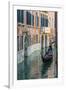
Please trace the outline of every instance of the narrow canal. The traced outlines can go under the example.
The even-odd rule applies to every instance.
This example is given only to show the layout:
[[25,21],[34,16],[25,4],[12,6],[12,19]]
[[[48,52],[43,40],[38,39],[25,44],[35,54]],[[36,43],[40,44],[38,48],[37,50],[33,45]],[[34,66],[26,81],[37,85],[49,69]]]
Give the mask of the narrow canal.
[[18,80],[31,79],[35,79],[48,78],[54,78],[54,73],[53,60],[49,61],[45,63],[42,62],[40,51],[35,51],[35,52],[30,55],[30,56],[25,58],[26,61],[24,61],[21,63],[17,64],[17,78]]

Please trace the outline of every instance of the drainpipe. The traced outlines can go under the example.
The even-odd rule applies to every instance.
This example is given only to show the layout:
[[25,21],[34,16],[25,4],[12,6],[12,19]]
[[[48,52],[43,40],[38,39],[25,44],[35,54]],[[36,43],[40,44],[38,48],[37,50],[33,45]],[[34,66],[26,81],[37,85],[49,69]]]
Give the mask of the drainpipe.
[[57,48],[58,50],[57,43],[57,12],[55,12],[55,42],[56,54],[56,77],[58,77],[58,53]]

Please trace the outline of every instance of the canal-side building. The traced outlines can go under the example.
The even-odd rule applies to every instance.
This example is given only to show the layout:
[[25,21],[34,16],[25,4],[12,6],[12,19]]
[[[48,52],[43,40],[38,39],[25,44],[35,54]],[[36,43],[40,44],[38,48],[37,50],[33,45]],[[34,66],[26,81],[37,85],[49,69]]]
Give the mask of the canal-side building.
[[25,36],[24,33],[26,29],[28,33],[28,53],[29,55],[36,50],[40,50],[41,48],[41,38],[43,34],[43,47],[46,48],[49,46],[51,40],[52,41],[53,41],[55,37],[55,25],[54,27],[55,23],[55,12],[43,11],[38,11],[34,10],[36,11],[32,10],[33,11],[27,10],[17,10],[17,52],[18,56],[17,54],[18,60],[18,62],[20,62],[23,60],[20,58],[23,58],[24,46],[24,40]]

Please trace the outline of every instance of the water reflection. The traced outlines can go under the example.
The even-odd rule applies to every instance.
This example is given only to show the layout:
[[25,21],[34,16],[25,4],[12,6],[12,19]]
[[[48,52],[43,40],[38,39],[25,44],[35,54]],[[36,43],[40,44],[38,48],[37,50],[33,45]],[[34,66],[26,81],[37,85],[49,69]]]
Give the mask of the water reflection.
[[28,33],[26,31],[25,35],[24,44],[24,79],[28,79],[29,68],[28,65],[28,51],[27,53],[28,45]]
[[47,62],[43,63],[42,62],[41,73],[41,78],[45,78],[48,77],[48,69],[51,65],[52,64],[52,60],[48,60]]
[[29,67],[27,60],[27,56],[25,56],[24,59],[24,79],[28,79],[29,77],[28,73],[29,75],[29,69],[28,65]]
[[[24,80],[24,79],[39,79],[39,78],[47,78],[48,77],[48,69],[52,65],[52,60],[50,60],[47,62],[43,63],[40,55],[40,53],[36,52],[36,54],[35,54],[35,51],[34,54],[32,54],[32,56],[28,57],[26,56],[24,57],[24,61],[22,63],[20,63],[17,65],[17,74],[18,74],[17,77],[18,80]],[[36,56],[37,54],[38,56]],[[39,54],[39,55],[38,55]],[[34,57],[33,56],[34,56]],[[33,57],[33,58],[32,58]],[[53,69],[53,68],[52,68]]]
[[27,61],[27,57],[25,57],[24,61],[21,63],[17,64],[17,79],[19,80],[23,80],[21,79],[25,80],[23,79],[29,79],[30,77],[29,70],[30,72],[30,67],[28,62]]

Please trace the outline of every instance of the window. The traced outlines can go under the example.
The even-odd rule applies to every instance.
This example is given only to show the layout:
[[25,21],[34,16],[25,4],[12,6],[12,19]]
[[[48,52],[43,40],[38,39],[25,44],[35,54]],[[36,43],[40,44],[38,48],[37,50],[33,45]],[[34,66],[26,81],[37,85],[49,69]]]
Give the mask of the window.
[[21,14],[20,19],[23,24],[24,22],[24,12],[25,11],[21,10]]
[[17,36],[17,51],[19,51],[19,36]]
[[30,12],[27,11],[26,14],[26,18],[28,26],[29,25],[31,25],[31,16]]
[[20,10],[17,10],[17,22],[20,22]]
[[29,35],[28,38],[28,42],[29,42],[28,44],[30,47],[31,43],[31,35]]
[[48,27],[48,17],[41,15],[41,27]]
[[17,22],[20,23],[24,23],[24,11],[22,10],[17,10]]
[[36,35],[36,43],[38,43],[38,35]]
[[20,36],[20,40],[19,41],[19,36],[17,36],[17,51],[24,49],[23,48],[23,36]]
[[46,23],[45,22],[46,25],[44,26],[48,27],[48,19],[45,19]]
[[40,25],[39,24],[39,19],[37,14],[36,16],[36,26]]
[[48,16],[45,15],[44,18],[45,18],[44,25],[46,27],[48,27]]
[[23,36],[20,36],[20,50],[24,49],[23,48]]
[[23,48],[23,35],[22,37],[22,50]]
[[31,22],[32,26],[34,26],[34,17],[35,16],[31,15],[31,19],[32,17]]
[[32,40],[32,45],[35,44],[36,40],[35,39],[35,35],[33,35]]
[[41,27],[45,26],[44,25],[44,17],[45,16],[41,15]]

